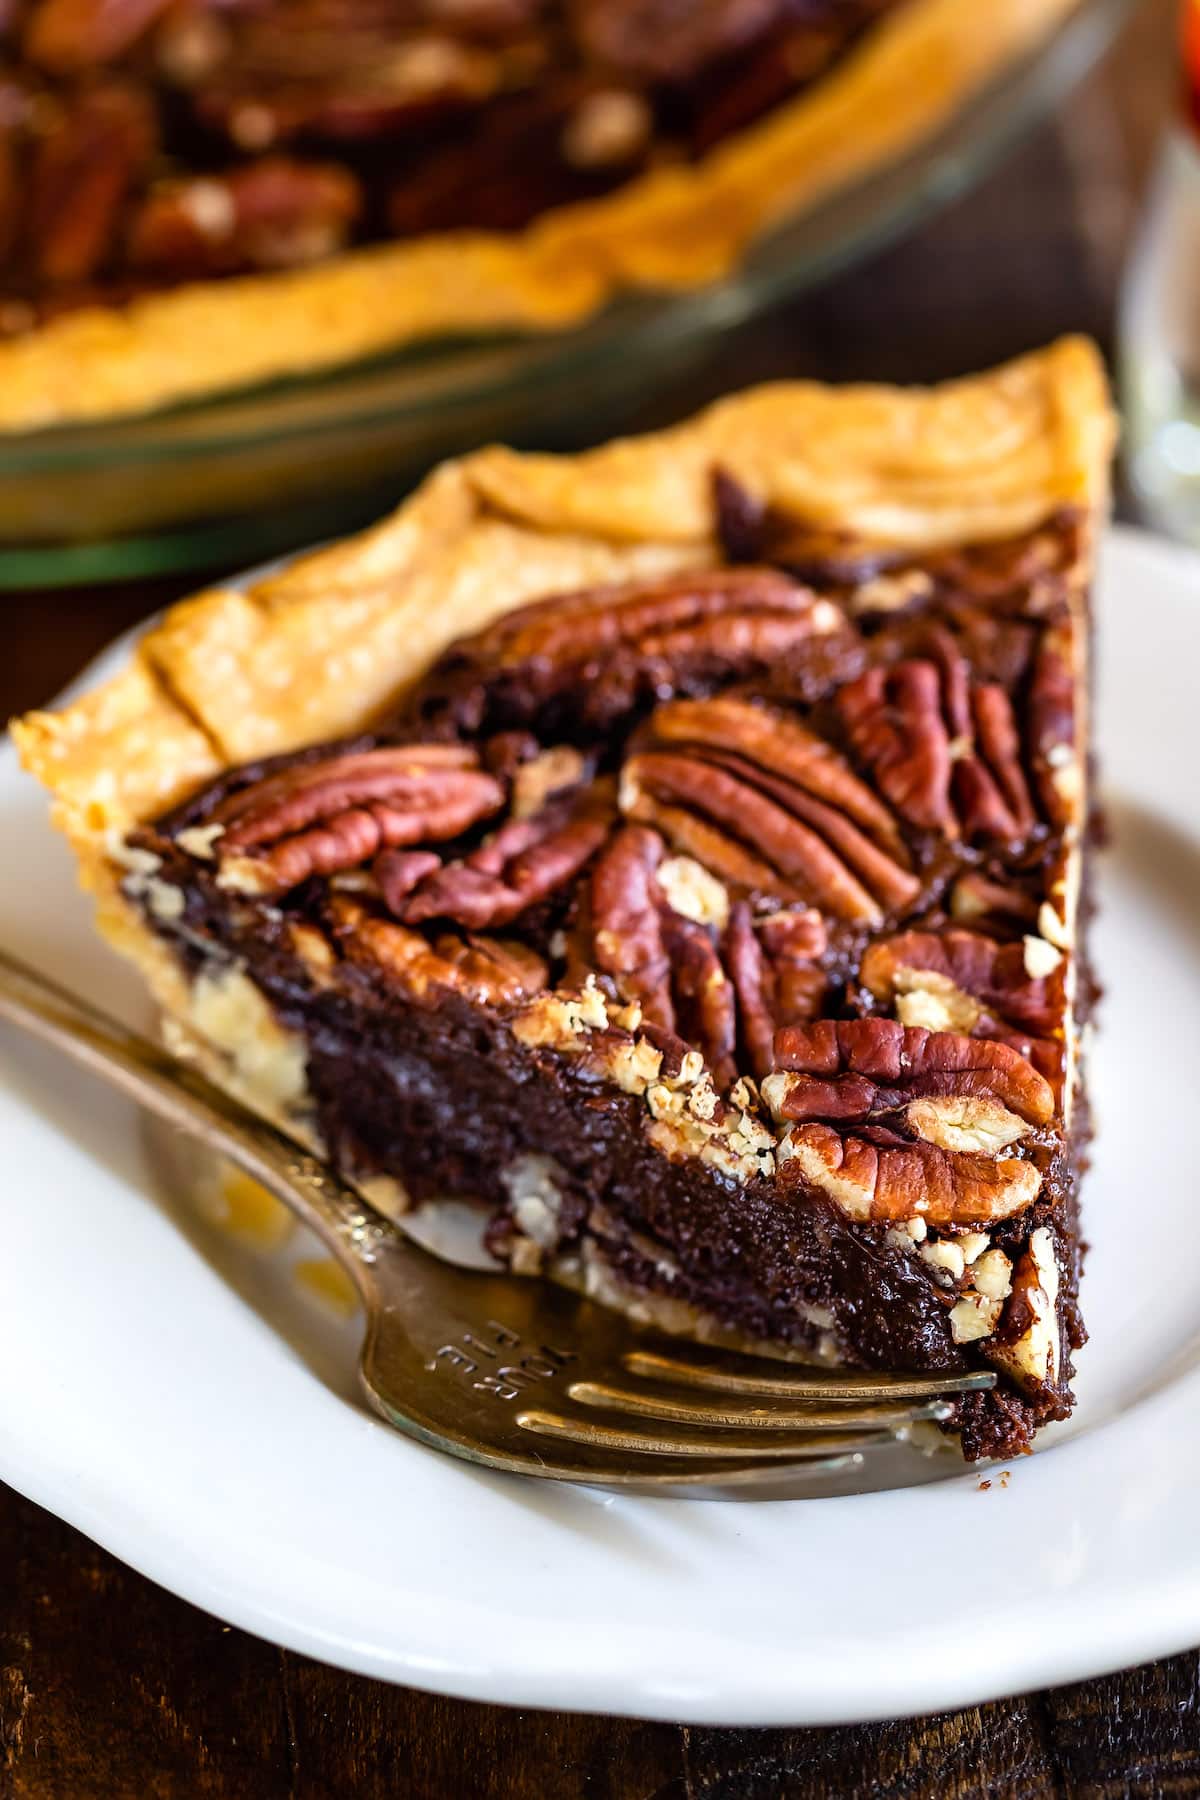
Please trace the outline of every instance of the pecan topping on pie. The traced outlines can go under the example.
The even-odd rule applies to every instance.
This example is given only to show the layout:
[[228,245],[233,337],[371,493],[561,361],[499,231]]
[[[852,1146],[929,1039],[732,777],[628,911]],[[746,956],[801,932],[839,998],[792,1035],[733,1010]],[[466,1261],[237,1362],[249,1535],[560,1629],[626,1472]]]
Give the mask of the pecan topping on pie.
[[516,610],[451,650],[422,686],[425,718],[450,718],[460,730],[502,730],[526,725],[564,735],[610,731],[640,706],[670,693],[704,694],[729,681],[786,677],[801,696],[814,699],[861,662],[857,639],[840,609],[775,571],[722,569],[674,577],[653,585],[634,583],[557,597]]
[[0,118],[0,152],[16,177],[0,197],[0,280],[8,329],[104,294],[120,300],[149,287],[252,271],[302,267],[356,243],[471,227],[510,231],[550,208],[604,194],[664,159],[690,160],[807,86],[891,0],[715,0],[685,8],[636,0],[462,0],[393,4],[388,0],[14,0],[0,18],[10,100]]
[[[304,717],[325,719],[330,740],[222,771],[217,750],[241,729],[223,694],[205,708],[202,657],[175,664],[171,632],[154,637],[119,702],[17,730],[51,774],[73,833],[95,832],[89,875],[117,931],[136,938],[189,1047],[391,1206],[475,1201],[490,1253],[520,1273],[543,1271],[657,1325],[855,1368],[997,1373],[998,1387],[956,1398],[953,1424],[969,1454],[1011,1453],[1070,1407],[1070,1354],[1079,1343],[1077,1182],[1088,1130],[1084,1029],[1096,992],[1080,931],[1089,916],[1084,663],[1089,515],[1052,510],[1083,490],[1087,448],[1023,516],[1042,520],[1016,537],[948,545],[984,483],[972,463],[964,502],[926,522],[891,473],[900,441],[842,449],[837,404],[796,391],[828,442],[761,400],[793,452],[785,476],[739,442],[735,407],[703,443],[669,434],[634,507],[630,443],[573,465],[566,511],[552,509],[565,465],[492,452],[429,489],[401,518],[404,573],[379,585],[380,538],[354,552],[323,613],[301,568],[267,593],[260,622],[271,675],[245,675],[261,702],[245,751],[297,744],[296,716],[267,715],[299,666],[277,621],[321,617]],[[815,464],[832,457],[852,497],[804,520],[718,480],[718,512],[673,536],[672,495],[706,505],[706,472],[723,448],[769,492],[820,493]],[[125,813],[111,806],[110,746],[148,742],[164,719],[169,782],[144,762],[124,775]],[[948,411],[954,455],[970,456],[958,390],[919,399],[920,420]],[[368,639],[360,646],[345,570],[368,571]],[[1064,416],[1038,388],[1028,460],[1042,469],[1044,420]],[[586,588],[587,571],[675,570]],[[902,519],[895,542],[868,542],[863,523]],[[476,10],[471,44],[487,55],[491,25]],[[876,390],[850,407],[851,424],[882,406]],[[346,668],[363,671],[361,704],[344,693]],[[455,642],[434,606],[470,623]],[[988,398],[1004,412],[1014,384],[1008,377]],[[186,713],[157,670],[176,670]],[[76,729],[95,754],[81,778]]]
[[[972,680],[969,664],[948,630],[935,626],[926,633],[927,656],[873,668],[839,691],[836,707],[854,753],[875,776],[883,793],[913,827],[972,842],[1021,843],[1038,823],[1024,764],[1041,754],[1037,747],[1046,735],[1061,729],[1061,720],[1041,717],[1031,696],[1029,742],[1027,750],[1010,695],[999,682]],[[1051,810],[1051,823],[1061,822]]]
[[504,803],[504,790],[496,779],[482,770],[474,750],[453,745],[412,745],[347,753],[325,761],[299,763],[233,794],[214,808],[208,822],[223,827],[216,848],[225,883],[262,894],[285,891],[313,875],[327,875],[357,867],[381,850],[455,838],[470,826],[496,813]]
[[707,861],[723,878],[741,888],[789,903],[806,902],[826,907],[838,918],[872,924],[916,899],[921,885],[910,869],[892,817],[831,748],[788,716],[738,700],[665,705],[652,715],[645,740],[649,747],[632,756],[623,767],[621,810],[658,826],[677,846]]
[[613,808],[606,789],[592,788],[577,799],[556,799],[531,817],[509,820],[491,837],[463,859],[429,870],[401,897],[389,893],[383,871],[384,893],[396,915],[410,924],[443,917],[478,930],[509,923],[577,877],[606,840]]
[[974,1226],[1001,1219],[1029,1205],[1042,1187],[1037,1164],[1004,1153],[1053,1117],[1052,1089],[1029,1064],[1006,1045],[900,1026],[890,1020],[845,1021],[827,1021],[778,1033],[774,1052],[780,1068],[763,1082],[763,1094],[777,1119],[794,1122],[781,1149],[781,1158],[854,1217],[899,1220],[915,1217],[940,1228]]
[[1003,1041],[1028,1059],[1052,1082],[1061,1079],[1061,1038],[1066,1008],[1066,960],[1061,951],[1042,938],[1028,935],[1018,942],[999,943],[977,932],[953,929],[938,933],[910,931],[877,941],[864,951],[859,979],[875,1000],[892,1009],[904,1025],[962,1032]]

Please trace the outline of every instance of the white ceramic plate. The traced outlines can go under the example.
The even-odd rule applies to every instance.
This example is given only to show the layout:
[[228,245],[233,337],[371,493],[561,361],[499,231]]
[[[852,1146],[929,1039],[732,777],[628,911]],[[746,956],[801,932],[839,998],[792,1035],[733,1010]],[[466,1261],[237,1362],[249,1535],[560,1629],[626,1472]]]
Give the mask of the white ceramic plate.
[[[1200,1065],[1200,560],[1124,530],[1108,543],[1100,602],[1100,733],[1116,848],[1106,863],[1097,955],[1109,989],[1092,1075],[1101,1134],[1085,1197],[1089,1255],[1083,1295],[1093,1340],[1080,1359],[1073,1424],[1010,1473],[963,1471],[928,1485],[851,1497],[759,1504],[617,1498],[503,1477],[447,1460],[391,1433],[353,1402],[350,1326],[332,1324],[295,1296],[282,1257],[238,1249],[157,1201],[134,1114],[85,1078],[8,1034],[0,1034],[0,1476],[167,1587],[241,1627],[351,1669],[490,1701],[738,1724],[820,1724],[938,1709],[1101,1672],[1200,1642],[1200,1539],[1194,1526],[1200,1451],[1200,1245],[1196,1136]],[[43,798],[0,751],[0,942],[98,1001],[136,1017],[135,983],[92,938],[65,851],[47,830]]]

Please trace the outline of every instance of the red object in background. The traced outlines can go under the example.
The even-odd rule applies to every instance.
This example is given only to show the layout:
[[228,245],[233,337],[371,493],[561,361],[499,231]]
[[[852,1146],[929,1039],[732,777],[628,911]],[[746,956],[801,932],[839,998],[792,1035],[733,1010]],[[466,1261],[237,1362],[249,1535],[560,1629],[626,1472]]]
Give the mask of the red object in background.
[[1180,34],[1186,115],[1195,129],[1200,130],[1200,0],[1182,0],[1180,15]]

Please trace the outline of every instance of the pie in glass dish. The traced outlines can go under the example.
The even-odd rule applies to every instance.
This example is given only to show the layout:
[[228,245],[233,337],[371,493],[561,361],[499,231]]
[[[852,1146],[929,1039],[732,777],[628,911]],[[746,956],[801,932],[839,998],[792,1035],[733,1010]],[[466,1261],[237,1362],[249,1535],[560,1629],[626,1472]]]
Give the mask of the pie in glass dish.
[[1080,1345],[1078,1186],[1089,1134],[1081,1041],[1096,993],[1083,939],[1088,910],[1087,590],[1113,432],[1103,376],[1092,347],[1071,339],[985,375],[926,390],[780,383],[726,399],[681,427],[565,458],[490,449],[443,467],[384,524],[249,586],[215,590],[171,609],[107,686],[14,727],[23,761],[49,787],[109,940],[139,966],[163,1012],[171,1046],[329,1158],[382,1211],[471,1200],[491,1253],[519,1274],[560,1279],[665,1330],[835,1366],[936,1371],[995,1368],[998,1387],[959,1399],[952,1424],[967,1456],[1010,1454],[1071,1409],[1071,1352]]
[[428,338],[568,328],[623,291],[688,289],[728,275],[752,241],[805,205],[892,162],[933,135],[997,74],[1036,49],[1079,0],[510,0],[12,0],[0,10],[0,425],[15,432],[130,415],[373,356]]

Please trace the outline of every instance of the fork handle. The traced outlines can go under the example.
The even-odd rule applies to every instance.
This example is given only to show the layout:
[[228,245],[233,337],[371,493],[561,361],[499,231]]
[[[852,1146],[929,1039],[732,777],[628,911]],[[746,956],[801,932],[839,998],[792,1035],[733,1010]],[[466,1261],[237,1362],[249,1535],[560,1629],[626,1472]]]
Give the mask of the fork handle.
[[0,1018],[49,1044],[193,1140],[218,1153],[259,1182],[318,1233],[365,1293],[369,1285],[371,1265],[383,1240],[392,1241],[396,1234],[322,1163],[210,1081],[150,1041],[0,950]]

